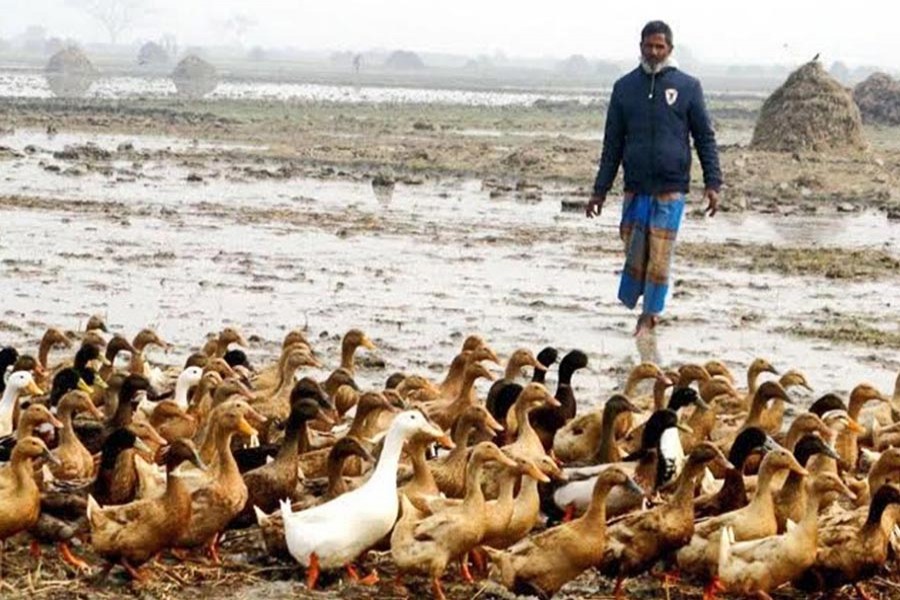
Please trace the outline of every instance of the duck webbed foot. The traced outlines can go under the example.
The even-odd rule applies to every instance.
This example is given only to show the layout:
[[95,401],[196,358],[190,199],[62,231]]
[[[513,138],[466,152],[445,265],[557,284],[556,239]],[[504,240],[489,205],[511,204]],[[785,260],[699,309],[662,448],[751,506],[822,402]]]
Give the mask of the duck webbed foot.
[[72,552],[67,542],[59,542],[57,546],[58,552],[62,561],[79,571],[91,571],[91,566],[86,561],[76,556]]
[[316,553],[314,552],[310,554],[309,566],[307,570],[307,588],[310,590],[315,590],[318,579],[320,574],[319,559]]

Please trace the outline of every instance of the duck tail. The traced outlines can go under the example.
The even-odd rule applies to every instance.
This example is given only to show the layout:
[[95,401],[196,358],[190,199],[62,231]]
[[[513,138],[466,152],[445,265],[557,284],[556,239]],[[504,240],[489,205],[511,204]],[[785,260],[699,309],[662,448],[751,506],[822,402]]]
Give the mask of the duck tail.
[[734,542],[734,537],[733,532],[730,526],[726,526],[721,529],[720,536],[720,542],[718,556],[718,573],[720,578],[723,578],[727,567],[731,557],[731,546]]
[[282,519],[286,521],[292,514],[292,508],[291,503],[289,499],[283,499],[279,501],[279,502]]
[[94,525],[97,526],[102,522],[102,508],[91,494],[89,494],[87,500],[86,516],[89,522]]
[[260,527],[266,525],[269,521],[270,517],[256,505],[253,505],[253,508],[257,523]]

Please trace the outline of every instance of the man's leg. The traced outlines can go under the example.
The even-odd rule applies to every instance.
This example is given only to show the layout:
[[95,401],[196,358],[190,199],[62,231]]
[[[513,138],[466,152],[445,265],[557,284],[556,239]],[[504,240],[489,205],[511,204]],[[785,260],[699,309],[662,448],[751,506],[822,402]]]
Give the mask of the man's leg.
[[647,265],[649,258],[649,229],[652,199],[646,195],[640,195],[634,197],[624,206],[620,231],[625,247],[625,263],[622,270],[618,295],[619,300],[629,308],[634,308],[644,291]]
[[669,288],[671,267],[673,259],[676,239],[684,208],[684,195],[671,199],[654,199],[650,218],[649,235],[649,251],[642,314],[638,321],[636,335],[640,335],[653,329],[664,309]]

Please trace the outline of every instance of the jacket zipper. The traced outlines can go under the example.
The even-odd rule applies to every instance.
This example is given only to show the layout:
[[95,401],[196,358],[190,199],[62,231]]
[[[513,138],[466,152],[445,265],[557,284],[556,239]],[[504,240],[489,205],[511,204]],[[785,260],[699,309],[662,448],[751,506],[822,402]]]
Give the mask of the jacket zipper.
[[656,75],[655,72],[651,74],[651,84],[648,99],[650,103],[650,116],[651,138],[651,188],[650,193],[652,194],[656,193],[656,155],[655,126],[656,116],[653,105],[654,92]]

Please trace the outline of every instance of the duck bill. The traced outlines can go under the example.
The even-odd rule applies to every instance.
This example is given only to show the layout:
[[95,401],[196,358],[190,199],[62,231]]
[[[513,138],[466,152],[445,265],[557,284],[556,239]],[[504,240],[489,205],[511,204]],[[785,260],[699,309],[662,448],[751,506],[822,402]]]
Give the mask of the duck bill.
[[435,439],[435,442],[442,447],[449,450],[455,449],[456,445],[453,441],[448,435],[445,434]]
[[59,429],[63,427],[63,423],[57,418],[55,416],[51,415],[50,417],[49,424],[54,427],[54,428]]
[[95,376],[95,386],[101,390],[105,390],[108,389],[108,385],[101,377],[97,376],[96,378]]
[[93,395],[95,389],[88,385],[86,381],[80,377],[78,379],[78,389],[85,393],[89,395]]
[[631,477],[628,477],[623,485],[630,492],[642,497],[646,494],[645,490],[640,487]]
[[548,395],[545,400],[545,405],[553,408],[557,408],[561,407],[561,403],[555,397]]
[[861,433],[865,432],[865,428],[857,421],[852,418],[848,420],[848,427],[849,431],[856,433]]
[[823,444],[822,454],[839,462],[842,460],[833,447],[827,444]]
[[494,351],[494,350],[485,345],[481,346],[488,355],[487,360],[488,360],[498,365],[502,365],[500,360]]
[[494,433],[499,433],[505,430],[504,426],[499,423],[489,412],[484,422],[486,426],[490,431],[486,432],[487,433],[493,432]]
[[336,423],[332,416],[325,411],[323,409],[319,408],[316,414],[316,419],[321,421],[330,427],[333,427]]
[[547,367],[535,359],[532,363],[533,368],[538,371],[546,372],[547,371]]
[[136,437],[133,444],[134,448],[141,452],[149,454],[153,454],[153,451],[147,443],[140,437]]
[[544,473],[533,463],[528,463],[523,470],[523,474],[528,476],[537,481],[543,483],[548,483],[551,479]]
[[678,430],[688,434],[692,434],[694,432],[692,428],[689,426],[683,423],[678,423],[676,426]]
[[503,452],[501,451],[497,458],[497,462],[508,467],[518,469],[519,467],[518,463]]
[[44,392],[34,381],[33,379],[28,381],[28,382],[24,389],[25,393],[31,396],[41,396]]
[[361,342],[362,347],[363,347],[368,350],[371,351],[377,350],[377,346],[367,337],[364,337]]
[[238,432],[246,436],[254,436],[258,434],[258,431],[254,427],[250,425],[246,418],[242,417],[238,423]]
[[49,451],[49,449],[44,449],[41,456],[46,461],[53,465],[58,466],[62,464],[60,459]]
[[89,412],[91,416],[98,420],[102,420],[105,416],[103,412],[95,405],[91,402],[88,408],[88,412]]
[[723,455],[719,455],[714,462],[718,469],[727,470],[732,470],[736,467]]
[[244,417],[250,421],[255,426],[260,426],[266,422],[267,418],[254,409],[250,408],[247,412],[246,410]]

